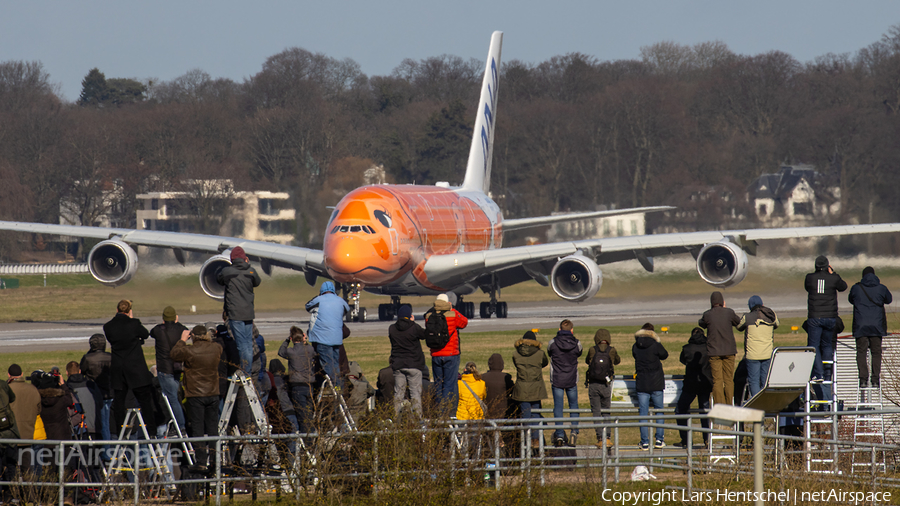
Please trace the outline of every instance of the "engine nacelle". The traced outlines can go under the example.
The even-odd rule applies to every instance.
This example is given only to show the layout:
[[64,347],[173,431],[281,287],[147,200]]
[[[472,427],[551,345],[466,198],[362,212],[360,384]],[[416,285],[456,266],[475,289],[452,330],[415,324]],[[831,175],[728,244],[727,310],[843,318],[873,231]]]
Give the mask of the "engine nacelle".
[[230,252],[227,251],[222,254],[217,255],[210,258],[201,266],[199,277],[200,285],[205,294],[212,298],[219,300],[224,300],[225,290],[225,286],[219,283],[217,279],[218,272],[223,268],[231,265]]
[[551,286],[555,293],[561,298],[571,302],[580,302],[592,298],[599,290],[602,284],[602,273],[596,262],[581,254],[574,254],[560,259],[553,268],[550,276]]
[[697,269],[700,276],[704,281],[714,286],[724,288],[738,284],[744,279],[748,271],[748,257],[741,247],[727,240],[723,240],[705,245],[697,257]]
[[135,251],[121,239],[113,238],[99,243],[89,252],[87,262],[90,274],[100,283],[109,286],[118,286],[126,283],[131,280],[137,270],[138,264],[138,257]]

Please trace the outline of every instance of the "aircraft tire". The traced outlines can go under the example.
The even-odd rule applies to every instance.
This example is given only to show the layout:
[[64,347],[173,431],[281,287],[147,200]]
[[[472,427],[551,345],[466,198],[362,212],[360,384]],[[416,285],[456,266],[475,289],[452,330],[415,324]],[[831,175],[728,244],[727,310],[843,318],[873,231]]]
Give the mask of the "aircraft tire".
[[360,308],[357,317],[357,321],[360,322],[365,322],[367,319],[367,312],[366,308],[362,307],[364,308]]
[[483,319],[489,319],[491,316],[490,307],[490,303],[488,302],[481,302],[480,305],[480,317]]
[[506,302],[498,302],[497,305],[497,317],[500,318],[507,318],[508,312],[508,306]]
[[388,320],[386,304],[379,304],[378,309],[379,322],[380,321],[386,321]]

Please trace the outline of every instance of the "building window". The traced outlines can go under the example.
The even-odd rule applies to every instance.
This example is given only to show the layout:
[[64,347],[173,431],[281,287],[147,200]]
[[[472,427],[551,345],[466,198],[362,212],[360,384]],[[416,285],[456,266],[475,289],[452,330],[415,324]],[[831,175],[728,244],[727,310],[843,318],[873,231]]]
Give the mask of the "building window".
[[812,210],[811,206],[809,202],[793,202],[793,214],[798,215],[807,216],[812,215]]
[[265,235],[293,235],[295,230],[296,224],[295,220],[261,220],[259,223],[259,230]]
[[609,220],[604,219],[603,222],[603,235],[605,236],[609,236],[610,234],[610,227]]
[[157,199],[151,199],[151,210],[158,210],[159,208],[159,200]]
[[760,204],[758,208],[758,216],[763,217],[767,216],[768,212],[767,207],[765,204]]
[[282,199],[268,199],[260,198],[258,201],[259,214],[263,215],[272,216],[277,215],[284,207],[285,201]]
[[147,219],[144,219],[143,222],[143,229],[147,229],[148,230],[152,229],[152,227],[151,220]]
[[236,219],[231,219],[231,235],[234,237],[240,237],[244,234],[244,230],[245,226],[244,220]]
[[638,230],[637,221],[635,220],[631,220],[631,235],[638,235]]
[[623,220],[617,220],[617,236],[624,236],[624,227]]

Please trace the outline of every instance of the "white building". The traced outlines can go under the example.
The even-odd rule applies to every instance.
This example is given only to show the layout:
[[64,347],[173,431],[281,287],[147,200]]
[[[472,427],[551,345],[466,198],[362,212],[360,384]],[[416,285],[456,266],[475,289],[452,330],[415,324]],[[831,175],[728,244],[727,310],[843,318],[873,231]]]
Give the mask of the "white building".
[[783,166],[778,174],[764,174],[751,184],[748,190],[748,196],[760,221],[768,227],[797,226],[807,226],[827,223],[829,217],[840,214],[840,187],[835,185],[829,185],[812,166]]
[[262,191],[233,191],[229,180],[192,181],[195,191],[153,192],[138,195],[137,229],[185,232],[200,232],[204,221],[202,208],[206,206],[207,225],[214,224],[219,230],[204,232],[246,239],[288,244],[294,240],[296,229],[295,209],[290,208],[289,193]]
[[[570,240],[600,238],[645,235],[645,213],[632,213],[606,218],[598,218],[566,222],[552,225],[547,234],[547,241],[552,242]],[[566,213],[553,213],[553,215],[564,214]]]

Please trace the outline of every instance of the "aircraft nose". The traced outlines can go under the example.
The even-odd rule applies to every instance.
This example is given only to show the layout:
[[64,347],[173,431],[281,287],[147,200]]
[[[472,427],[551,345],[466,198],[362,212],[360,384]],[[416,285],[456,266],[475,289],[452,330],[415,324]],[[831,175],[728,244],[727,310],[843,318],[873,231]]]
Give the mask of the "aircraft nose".
[[372,243],[359,237],[349,235],[345,236],[334,237],[327,243],[324,251],[326,267],[335,280],[342,282],[357,282],[369,285],[373,285],[383,282],[385,278],[390,276],[386,265],[381,265],[386,261],[387,249],[382,240]]

